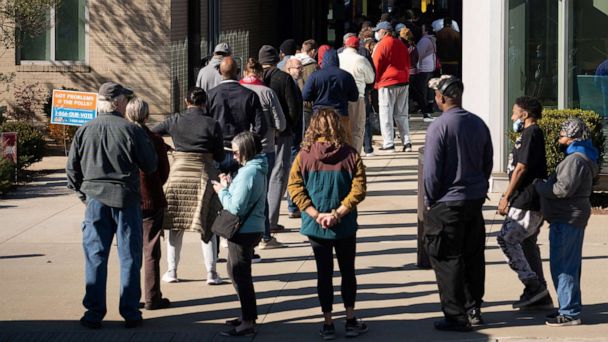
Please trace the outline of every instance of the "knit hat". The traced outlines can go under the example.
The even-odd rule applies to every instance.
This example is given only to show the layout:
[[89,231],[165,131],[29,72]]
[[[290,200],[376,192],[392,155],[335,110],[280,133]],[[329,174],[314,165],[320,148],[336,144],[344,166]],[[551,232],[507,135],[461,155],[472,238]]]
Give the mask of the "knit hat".
[[566,137],[574,139],[576,141],[583,141],[589,139],[591,135],[589,129],[581,119],[573,117],[570,117],[567,121],[562,124],[561,130]]
[[349,47],[357,49],[359,46],[359,41],[358,37],[354,36],[347,38],[344,44],[347,47]]
[[263,65],[265,64],[268,65],[272,65],[276,64],[279,60],[279,57],[276,49],[273,47],[269,45],[263,45],[260,49],[259,51],[258,58],[259,63]]
[[286,55],[292,56],[296,54],[297,46],[296,41],[293,39],[286,39],[280,46],[280,51],[284,53]]

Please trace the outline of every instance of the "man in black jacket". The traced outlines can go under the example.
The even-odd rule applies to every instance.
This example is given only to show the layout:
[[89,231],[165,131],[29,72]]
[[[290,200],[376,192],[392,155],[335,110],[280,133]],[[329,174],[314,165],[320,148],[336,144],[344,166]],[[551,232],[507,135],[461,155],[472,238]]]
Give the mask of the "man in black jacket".
[[269,216],[271,231],[275,232],[283,230],[284,226],[278,225],[279,212],[281,199],[286,190],[288,177],[291,165],[291,149],[294,142],[294,133],[297,128],[301,126],[303,106],[302,97],[299,88],[289,74],[278,69],[276,65],[279,60],[279,56],[275,48],[269,45],[263,45],[259,52],[259,61],[262,65],[264,69],[263,78],[264,83],[276,93],[285,116],[287,125],[285,130],[280,135],[276,141],[276,157],[275,164],[272,168],[268,197],[269,207]]
[[238,73],[237,66],[232,57],[225,57],[220,65],[220,72],[223,79],[220,84],[208,92],[209,98],[208,104],[209,113],[220,125],[222,129],[224,142],[224,146],[226,153],[224,160],[220,165],[220,171],[224,173],[234,173],[238,168],[238,164],[234,161],[231,146],[232,139],[238,134],[244,131],[250,131],[262,137],[266,134],[267,126],[258,96],[252,91],[244,87],[238,83],[237,78]]

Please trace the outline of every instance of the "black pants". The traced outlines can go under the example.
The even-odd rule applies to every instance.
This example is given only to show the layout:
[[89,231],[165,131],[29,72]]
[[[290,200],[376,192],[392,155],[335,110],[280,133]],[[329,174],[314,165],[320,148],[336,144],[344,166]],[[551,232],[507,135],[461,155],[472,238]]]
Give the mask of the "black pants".
[[482,206],[485,199],[437,203],[428,212],[425,218],[424,237],[425,246],[436,275],[442,309],[447,320],[462,323],[466,322],[466,312],[471,309],[480,307],[484,293],[485,271],[485,225],[482,213]]
[[160,269],[159,265],[161,257],[160,237],[164,235],[162,227],[164,215],[164,208],[154,212],[143,211],[143,231],[144,287],[144,299],[146,303],[159,302],[162,298],[162,294],[160,288]]
[[521,244],[525,257],[529,264],[531,269],[535,272],[539,281],[547,287],[546,279],[545,279],[542,265],[542,261],[539,247],[537,243],[537,239],[540,232],[540,228],[535,234],[523,240]]
[[240,234],[236,233],[228,242],[228,252],[227,269],[229,276],[236,291],[241,305],[242,319],[248,321],[252,321],[257,319],[257,307],[254,287],[252,277],[252,259],[254,247],[259,243],[262,236],[261,233]]
[[317,268],[317,290],[320,303],[324,313],[332,312],[333,300],[333,273],[334,269],[333,254],[334,247],[341,275],[341,294],[345,308],[354,307],[356,298],[357,285],[355,273],[356,235],[352,236],[344,239],[332,240],[309,237],[309,240],[313,249]]
[[433,89],[428,88],[428,84],[429,80],[433,77],[433,72],[419,72],[414,78],[411,83],[415,90],[412,92],[415,96],[415,100],[418,104],[419,108],[423,114],[432,113],[434,110],[433,106],[435,94]]

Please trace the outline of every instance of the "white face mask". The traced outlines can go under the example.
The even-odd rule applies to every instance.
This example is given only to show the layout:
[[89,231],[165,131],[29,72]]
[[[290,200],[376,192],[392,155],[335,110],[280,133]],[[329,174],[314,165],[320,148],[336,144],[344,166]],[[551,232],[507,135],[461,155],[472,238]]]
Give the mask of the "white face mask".
[[374,36],[376,41],[380,41],[382,37],[380,36],[380,32],[378,31],[374,33]]

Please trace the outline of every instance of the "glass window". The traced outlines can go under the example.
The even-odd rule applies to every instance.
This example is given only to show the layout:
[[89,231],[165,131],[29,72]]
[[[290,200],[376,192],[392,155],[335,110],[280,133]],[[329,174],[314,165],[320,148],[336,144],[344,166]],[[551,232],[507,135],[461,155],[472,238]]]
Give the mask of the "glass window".
[[508,77],[507,117],[510,118],[511,107],[516,97],[524,95],[534,96],[540,99],[545,107],[557,107],[558,77],[557,39],[558,35],[558,2],[550,0],[509,0],[508,64],[507,79]]
[[593,110],[603,116],[608,116],[608,24],[608,1],[579,0],[570,2],[571,19],[569,27],[569,56],[568,75],[569,97],[567,102],[569,107]]
[[86,23],[85,16],[85,0],[62,0],[60,6],[51,10],[51,25],[45,32],[35,37],[26,36],[22,42],[20,59],[23,61],[74,61],[85,62],[85,27]]

